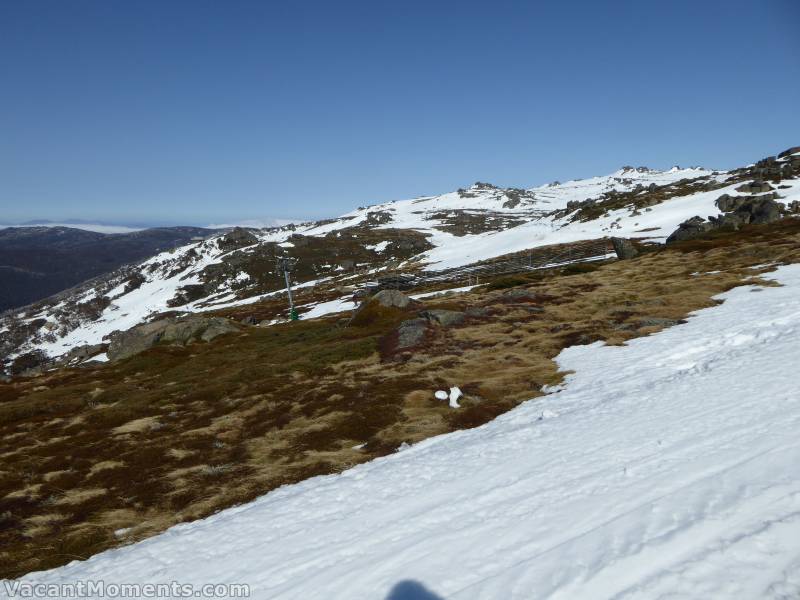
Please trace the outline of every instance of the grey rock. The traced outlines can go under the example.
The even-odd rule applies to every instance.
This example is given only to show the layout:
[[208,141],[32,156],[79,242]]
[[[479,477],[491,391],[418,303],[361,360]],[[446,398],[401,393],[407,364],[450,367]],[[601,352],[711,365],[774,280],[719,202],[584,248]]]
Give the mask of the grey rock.
[[758,194],[768,192],[773,190],[769,183],[758,180],[752,181],[754,182],[744,184],[736,188],[736,191],[751,194]]
[[259,320],[255,317],[253,315],[249,315],[249,316],[242,318],[240,321],[241,324],[249,326],[255,326],[259,324]]
[[638,327],[650,327],[654,326],[663,327],[670,327],[681,323],[681,321],[676,319],[661,318],[653,317],[645,317],[647,318],[640,319],[637,323]]
[[679,320],[662,318],[651,317],[647,317],[634,322],[624,323],[613,326],[613,329],[623,331],[635,331],[641,328],[648,327],[659,327],[668,328],[683,322]]
[[730,212],[735,210],[744,203],[744,198],[740,197],[733,197],[728,194],[722,194],[715,202],[720,211],[725,212]]
[[222,335],[238,331],[238,328],[225,318],[212,318],[200,335],[200,339],[206,342],[209,342]]
[[741,226],[750,223],[750,214],[745,211],[729,213],[716,217],[709,217],[710,222],[711,221],[715,228],[733,230],[738,230]]
[[398,290],[388,289],[384,289],[373,296],[370,300],[370,302],[377,302],[386,307],[406,308],[411,302],[410,298]]
[[530,313],[542,313],[546,310],[545,309],[538,306],[529,305],[525,306],[520,307],[526,311]]
[[110,343],[107,353],[109,360],[113,361],[123,359],[132,356],[150,348],[156,344],[161,338],[165,329],[170,323],[168,320],[162,319],[149,323],[139,325],[122,332],[116,332],[111,335]]
[[217,240],[217,244],[219,248],[225,251],[229,251],[253,245],[258,243],[258,239],[252,232],[240,227],[236,227]]
[[710,231],[725,228],[737,229],[744,224],[763,224],[775,222],[781,218],[784,211],[783,206],[774,200],[774,194],[767,194],[760,196],[751,196],[736,198],[722,196],[716,200],[718,207],[730,210],[720,217],[711,217],[706,221],[699,217],[694,217],[682,223],[676,231],[666,240],[667,244],[678,241],[696,238]]
[[518,288],[509,290],[503,293],[503,297],[510,300],[517,301],[535,301],[538,297],[536,293],[526,289],[522,288],[523,289]]
[[123,332],[116,332],[112,334],[107,353],[109,360],[114,361],[124,359],[144,351],[161,342],[179,345],[185,345],[197,340],[210,341],[221,335],[238,331],[237,326],[227,319],[220,317],[211,317],[192,316],[182,319],[164,319],[136,326]]
[[423,318],[417,318],[403,321],[400,325],[397,331],[398,335],[397,346],[398,350],[411,348],[418,345],[424,340],[426,332],[428,328],[428,320]]
[[169,323],[164,329],[159,340],[168,343],[179,344],[184,345],[194,338],[201,327],[200,323],[194,319],[188,319]]
[[762,224],[771,223],[780,219],[782,214],[782,206],[778,203],[771,199],[766,199],[751,202],[742,207],[739,212],[746,209],[751,215],[750,222],[756,224]]
[[419,315],[442,326],[447,327],[458,325],[462,323],[466,320],[466,315],[464,312],[441,309],[434,309],[425,311]]
[[288,241],[296,247],[300,248],[309,246],[310,240],[308,236],[304,236],[300,234],[293,234],[289,236]]
[[66,364],[77,362],[82,362],[103,352],[108,347],[104,344],[96,344],[92,345],[81,345],[70,350],[59,362]]
[[714,225],[697,216],[695,216],[680,224],[678,229],[669,236],[666,241],[667,244],[696,238],[701,236],[714,228]]
[[618,259],[623,260],[635,258],[638,254],[638,252],[630,240],[612,236],[611,241],[618,258]]
[[470,318],[485,318],[490,316],[490,310],[485,307],[469,307],[465,312],[466,316]]

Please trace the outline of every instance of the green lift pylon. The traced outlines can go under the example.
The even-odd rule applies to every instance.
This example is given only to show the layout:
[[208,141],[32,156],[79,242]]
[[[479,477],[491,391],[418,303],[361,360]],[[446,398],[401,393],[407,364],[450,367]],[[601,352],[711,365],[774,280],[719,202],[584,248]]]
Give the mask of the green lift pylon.
[[289,257],[277,257],[277,266],[278,270],[283,272],[285,280],[289,303],[290,312],[289,313],[291,322],[299,320],[299,316],[294,305],[291,287],[291,283],[289,274],[293,269],[297,260]]

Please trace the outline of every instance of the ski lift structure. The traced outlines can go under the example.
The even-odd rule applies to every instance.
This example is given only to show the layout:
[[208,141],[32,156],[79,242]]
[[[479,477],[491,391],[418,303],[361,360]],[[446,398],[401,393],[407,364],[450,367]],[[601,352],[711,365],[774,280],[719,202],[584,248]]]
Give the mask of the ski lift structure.
[[289,303],[289,313],[291,322],[299,320],[299,316],[295,307],[292,294],[290,274],[295,268],[298,261],[297,258],[286,256],[276,257],[276,272],[279,274],[283,274],[286,286]]

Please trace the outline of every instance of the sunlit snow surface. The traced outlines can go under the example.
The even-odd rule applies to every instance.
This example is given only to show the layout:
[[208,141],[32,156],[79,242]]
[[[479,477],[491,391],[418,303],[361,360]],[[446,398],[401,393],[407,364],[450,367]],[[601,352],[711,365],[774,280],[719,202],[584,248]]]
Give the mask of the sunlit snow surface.
[[399,582],[414,580],[445,600],[656,598],[795,598],[800,596],[800,392],[796,378],[800,364],[800,265],[779,267],[774,276],[784,287],[740,287],[723,295],[724,304],[697,312],[689,322],[615,348],[596,344],[565,349],[557,359],[562,369],[572,371],[561,391],[528,402],[482,427],[438,437],[338,475],[320,477],[279,489],[251,503],[194,523],[177,526],[154,538],[45,573],[28,575],[27,580],[49,583],[99,579],[116,582],[248,583],[255,599],[385,599]]

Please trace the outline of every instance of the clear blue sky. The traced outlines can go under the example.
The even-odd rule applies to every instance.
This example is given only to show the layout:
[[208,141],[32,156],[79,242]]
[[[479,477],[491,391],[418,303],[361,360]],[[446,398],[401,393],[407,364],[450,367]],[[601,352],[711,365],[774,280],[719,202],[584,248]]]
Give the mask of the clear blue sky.
[[237,1],[0,0],[0,222],[36,218],[81,218],[111,221],[206,223],[258,217],[315,217],[335,215],[363,204],[453,190],[479,180],[520,187],[611,172],[623,164],[736,166],[800,143],[800,3],[796,0],[720,0],[539,2]]

